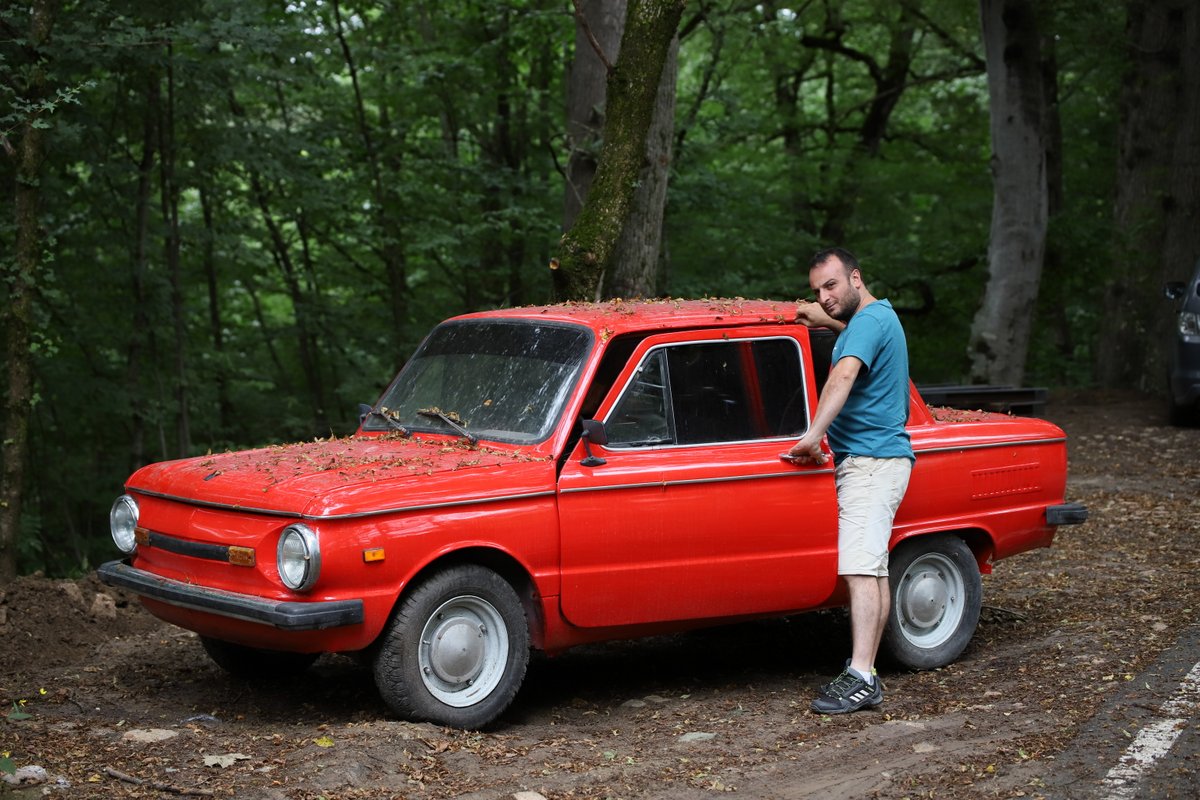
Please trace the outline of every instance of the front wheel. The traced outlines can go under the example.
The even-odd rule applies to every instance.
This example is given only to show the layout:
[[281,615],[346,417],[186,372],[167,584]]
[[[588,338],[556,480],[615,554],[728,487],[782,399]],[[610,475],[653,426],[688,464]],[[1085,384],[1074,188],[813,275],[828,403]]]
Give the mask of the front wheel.
[[973,636],[980,614],[982,594],[981,578],[977,562],[971,550],[961,538],[948,534],[921,537],[902,543],[893,553],[890,560],[891,607],[883,642],[885,650],[900,665],[914,669],[933,669],[953,662],[964,650]]
[[523,681],[529,657],[529,630],[520,600],[513,588],[499,575],[481,566],[463,565],[433,575],[403,599],[381,640],[373,669],[380,694],[389,707],[403,717],[468,729],[480,728],[495,720],[510,704]]

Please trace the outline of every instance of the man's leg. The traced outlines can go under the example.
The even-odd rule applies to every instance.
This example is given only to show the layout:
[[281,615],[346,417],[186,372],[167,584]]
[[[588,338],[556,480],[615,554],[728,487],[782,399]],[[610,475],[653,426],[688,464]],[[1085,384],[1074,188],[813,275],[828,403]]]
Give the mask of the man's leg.
[[862,675],[871,675],[883,632],[886,626],[890,607],[890,590],[887,578],[863,575],[846,575],[851,614],[852,648],[851,666]]

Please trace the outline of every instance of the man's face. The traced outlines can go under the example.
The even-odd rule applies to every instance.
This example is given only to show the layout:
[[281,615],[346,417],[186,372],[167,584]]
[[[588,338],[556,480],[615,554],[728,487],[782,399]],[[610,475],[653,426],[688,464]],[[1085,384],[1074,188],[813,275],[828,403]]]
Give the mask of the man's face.
[[861,303],[861,279],[857,270],[850,272],[837,256],[832,256],[810,270],[810,285],[816,296],[817,300],[831,317],[842,322],[848,322],[858,309]]

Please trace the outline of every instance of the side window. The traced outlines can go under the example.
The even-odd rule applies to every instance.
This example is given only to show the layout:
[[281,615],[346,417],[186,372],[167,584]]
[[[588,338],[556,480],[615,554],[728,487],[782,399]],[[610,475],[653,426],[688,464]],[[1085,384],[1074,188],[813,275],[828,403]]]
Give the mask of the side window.
[[708,342],[667,346],[650,352],[607,420],[609,446],[689,445],[799,436],[807,427],[808,415],[798,342],[787,338],[754,340]]
[[674,443],[674,438],[671,429],[669,398],[665,376],[665,350],[654,350],[646,357],[606,423],[609,446],[648,446]]

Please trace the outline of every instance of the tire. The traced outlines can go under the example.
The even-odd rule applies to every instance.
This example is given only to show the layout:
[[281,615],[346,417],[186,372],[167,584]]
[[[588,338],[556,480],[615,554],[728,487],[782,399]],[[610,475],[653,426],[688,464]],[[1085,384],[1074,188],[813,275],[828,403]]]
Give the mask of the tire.
[[253,648],[201,635],[201,642],[204,649],[213,662],[229,673],[237,677],[250,680],[266,680],[297,675],[308,669],[320,655],[319,653],[301,653]]
[[1194,427],[1200,423],[1200,412],[1195,405],[1178,405],[1172,400],[1168,400],[1168,413],[1169,423],[1175,427]]
[[529,658],[529,630],[521,601],[514,589],[496,573],[477,565],[464,565],[442,571],[428,578],[403,598],[381,639],[374,665],[375,682],[385,703],[401,717],[467,729],[480,729],[497,719],[512,702],[525,676]]
[[908,540],[895,549],[890,560],[891,606],[883,643],[887,655],[901,666],[921,670],[941,667],[956,660],[969,644],[979,620],[982,595],[981,575],[974,554],[961,538],[947,533]]

